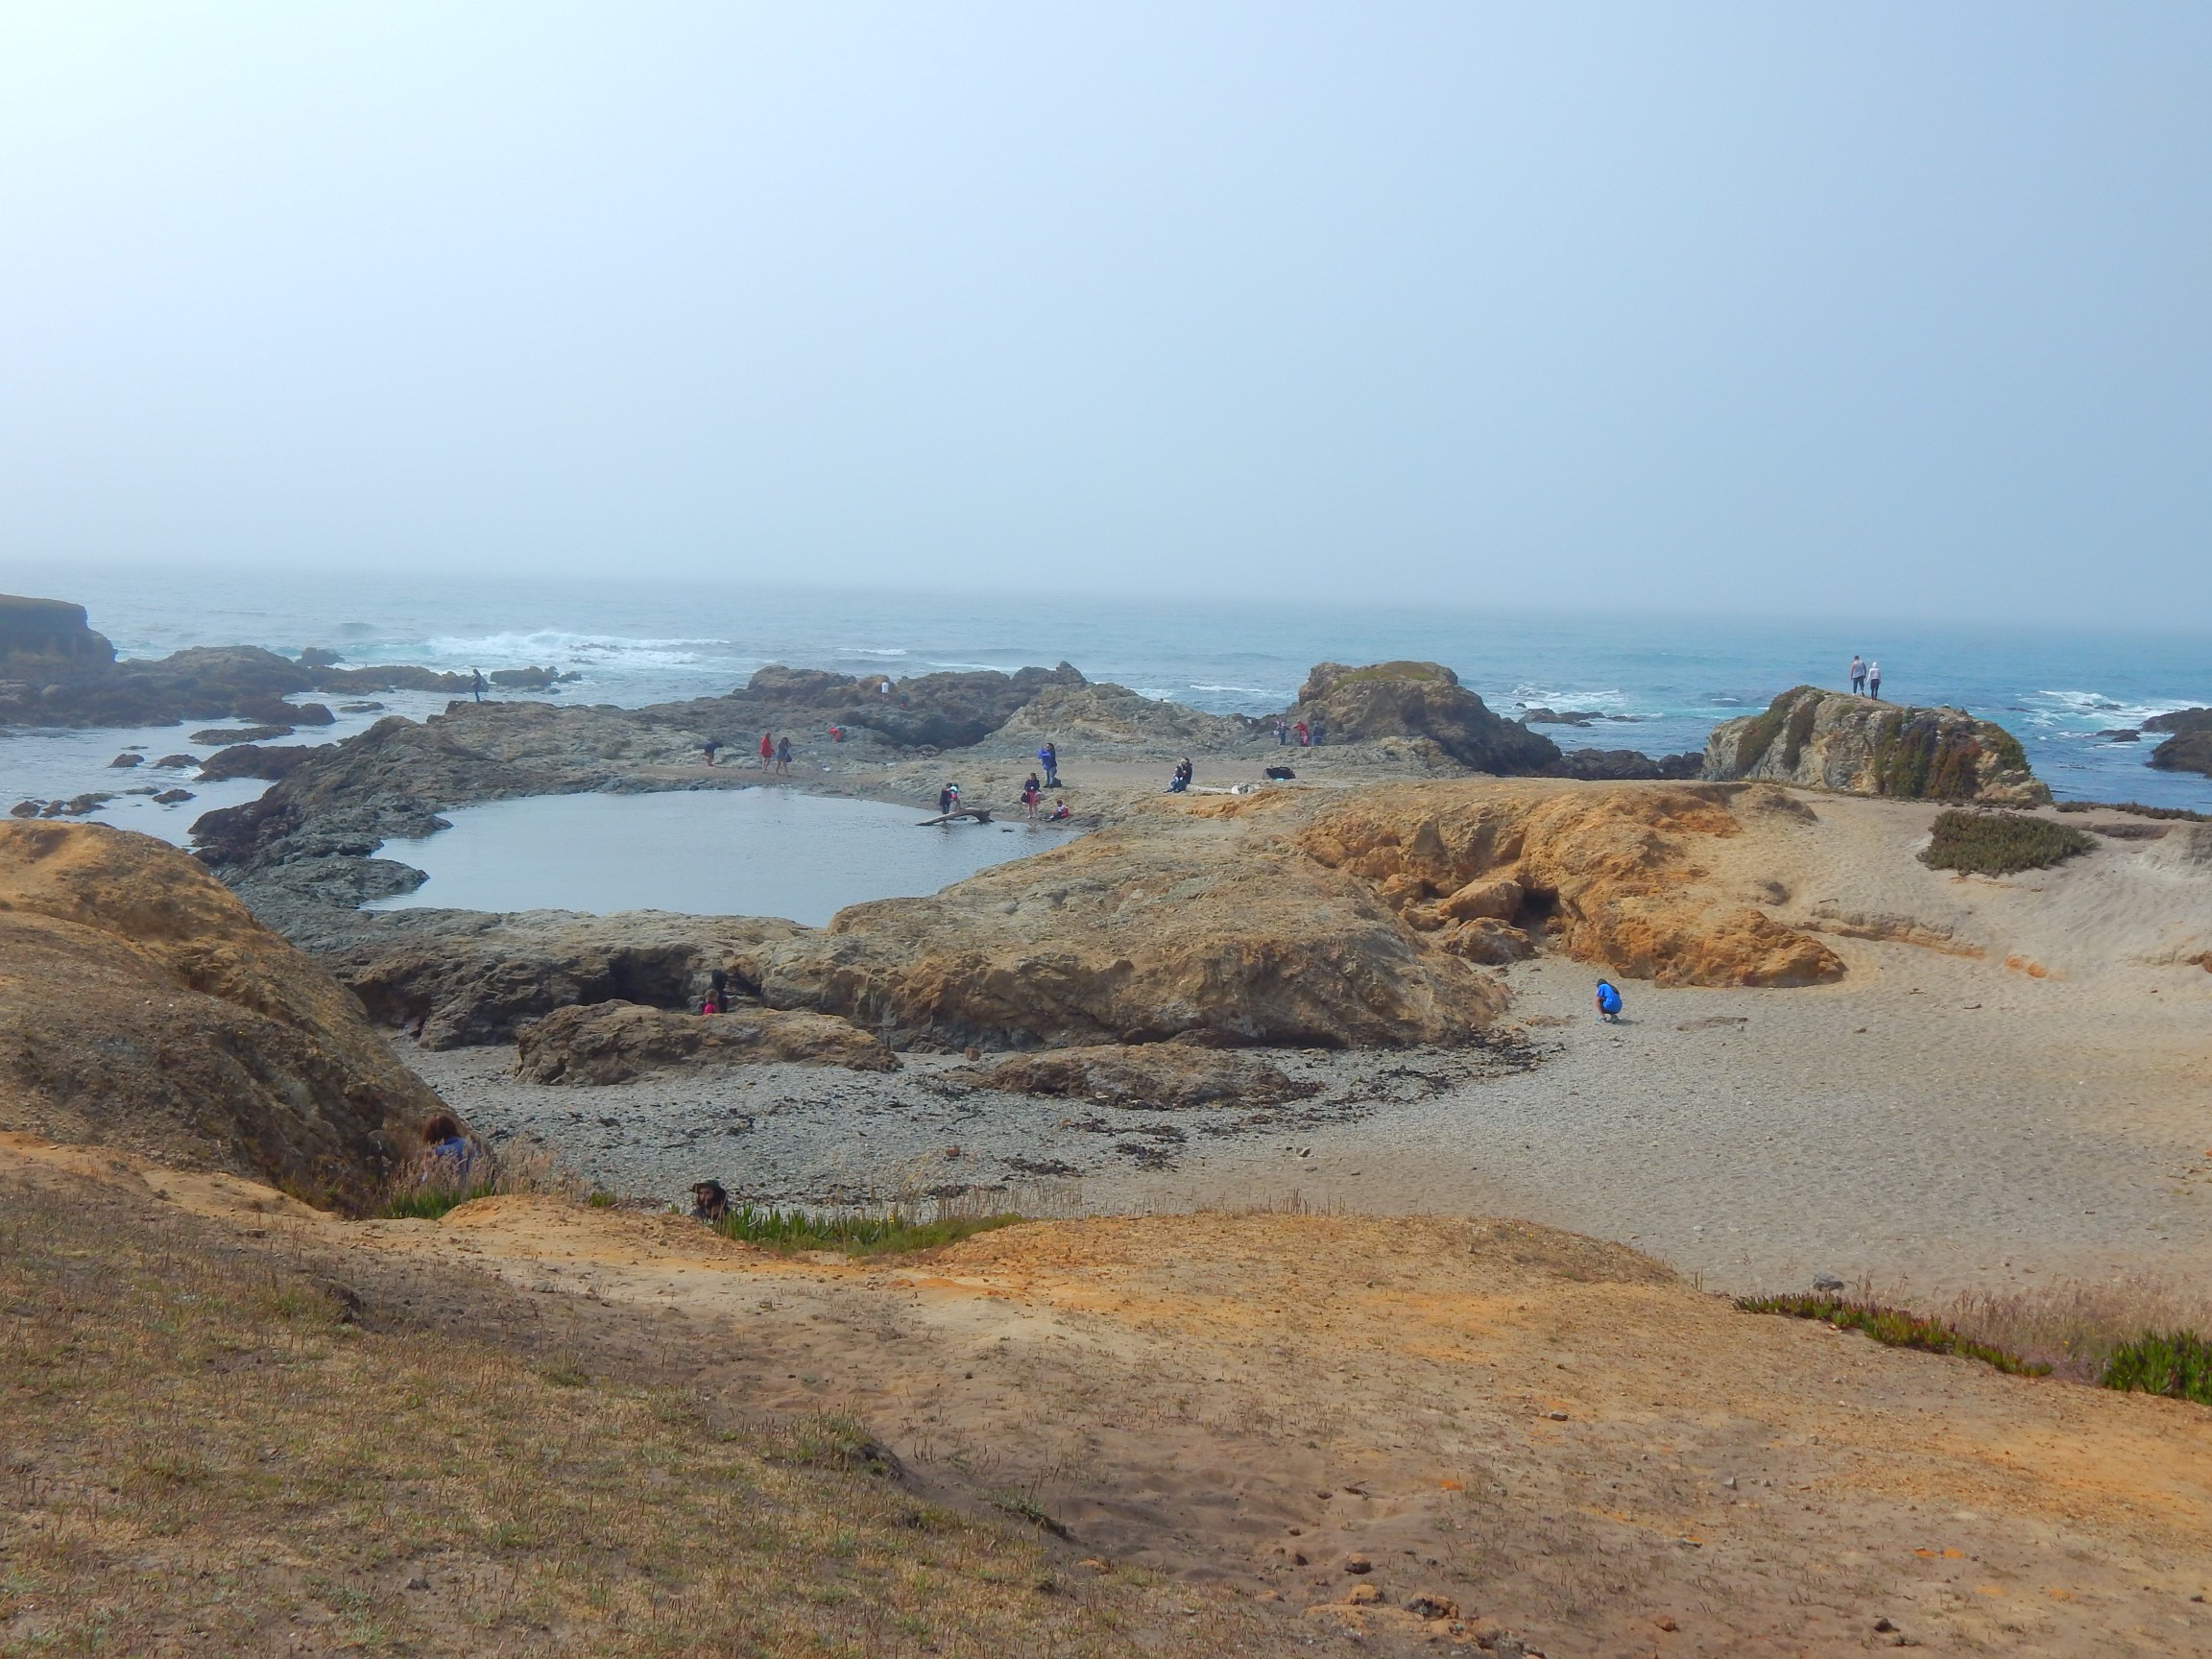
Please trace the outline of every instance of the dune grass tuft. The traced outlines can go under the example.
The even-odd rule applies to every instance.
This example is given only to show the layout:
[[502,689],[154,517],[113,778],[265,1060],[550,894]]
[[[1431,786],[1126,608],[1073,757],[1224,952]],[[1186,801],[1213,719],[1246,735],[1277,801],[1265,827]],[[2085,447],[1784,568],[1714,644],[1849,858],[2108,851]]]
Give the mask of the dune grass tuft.
[[1736,1307],[1745,1311],[1820,1320],[1839,1329],[1858,1330],[1885,1345],[1977,1359],[2009,1375],[2048,1376],[2050,1364],[2028,1360],[2008,1350],[1968,1337],[1944,1321],[1893,1307],[1816,1293],[1791,1293],[1737,1298]]
[[2095,848],[2095,839],[2076,828],[2027,814],[1949,810],[1937,815],[1930,847],[1919,856],[1929,867],[1989,875],[2004,875],[2051,866]]
[[908,1252],[944,1247],[978,1234],[1013,1225],[1027,1218],[1014,1214],[965,1214],[946,1213],[926,1220],[896,1208],[874,1214],[838,1214],[748,1205],[734,1209],[712,1226],[726,1238],[784,1251],[831,1250],[860,1255]]

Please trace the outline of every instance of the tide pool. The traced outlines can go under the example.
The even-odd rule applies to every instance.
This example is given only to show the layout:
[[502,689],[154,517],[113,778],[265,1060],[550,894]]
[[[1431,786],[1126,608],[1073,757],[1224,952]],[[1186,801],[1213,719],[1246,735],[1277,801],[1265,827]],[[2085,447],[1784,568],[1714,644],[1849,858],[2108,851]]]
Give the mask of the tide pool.
[[648,908],[698,914],[778,916],[818,926],[846,905],[871,900],[928,895],[993,865],[1065,844],[1074,832],[1027,823],[920,827],[925,808],[763,787],[630,795],[588,794],[530,797],[460,808],[445,814],[452,827],[418,841],[386,842],[378,854],[423,870],[429,878],[411,894],[371,905],[374,909],[443,907],[502,911],[554,908],[601,913]]

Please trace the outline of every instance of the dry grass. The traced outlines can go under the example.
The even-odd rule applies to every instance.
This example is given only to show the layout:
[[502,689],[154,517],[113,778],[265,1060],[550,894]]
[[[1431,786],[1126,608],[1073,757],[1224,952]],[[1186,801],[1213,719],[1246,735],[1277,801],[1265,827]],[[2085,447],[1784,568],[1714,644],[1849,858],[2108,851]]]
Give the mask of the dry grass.
[[2212,1330],[2212,1288],[2138,1274],[2103,1281],[2062,1280],[2035,1288],[1964,1294],[1935,1310],[1937,1316],[1968,1338],[2009,1351],[2029,1361],[2050,1364],[2055,1375],[2071,1381],[2096,1383],[2114,1351],[2152,1331]]
[[499,1194],[541,1194],[582,1203],[589,1185],[559,1162],[550,1149],[532,1143],[518,1143],[511,1146],[480,1149],[466,1164],[420,1152],[399,1166],[386,1185],[379,1213],[396,1218],[439,1219],[465,1201]]
[[595,1383],[576,1365],[532,1363],[493,1340],[365,1328],[353,1303],[280,1244],[251,1245],[170,1213],[134,1214],[118,1228],[110,1191],[8,1190],[0,1215],[0,1654],[358,1652],[364,1654],[989,1654],[1244,1651],[1251,1638],[1118,1580],[1063,1574],[1033,1536],[921,1503],[901,1487],[856,1425],[830,1418],[776,1424],[718,1422],[692,1393]]

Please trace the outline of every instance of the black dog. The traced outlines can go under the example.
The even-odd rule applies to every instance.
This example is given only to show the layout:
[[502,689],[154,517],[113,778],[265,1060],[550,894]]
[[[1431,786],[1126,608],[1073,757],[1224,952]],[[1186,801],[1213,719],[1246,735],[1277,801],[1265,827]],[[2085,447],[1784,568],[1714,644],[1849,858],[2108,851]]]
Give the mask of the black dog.
[[1271,766],[1264,769],[1264,776],[1268,781],[1282,781],[1294,780],[1296,775],[1291,768],[1285,766]]
[[712,1224],[726,1217],[729,1208],[728,1193],[718,1181],[708,1180],[695,1184],[692,1190],[695,1201],[692,1218]]

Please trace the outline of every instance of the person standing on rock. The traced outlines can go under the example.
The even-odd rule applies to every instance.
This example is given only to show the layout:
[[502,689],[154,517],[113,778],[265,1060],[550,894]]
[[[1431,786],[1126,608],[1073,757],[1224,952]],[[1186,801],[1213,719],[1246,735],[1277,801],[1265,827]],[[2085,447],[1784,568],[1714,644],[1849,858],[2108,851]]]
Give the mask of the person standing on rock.
[[1848,676],[1852,694],[1861,695],[1864,693],[1867,675],[1867,666],[1859,655],[1855,654],[1848,666]]
[[1310,746],[1310,730],[1307,723],[1302,720],[1294,725],[1292,730],[1297,741],[1298,746],[1303,747]]
[[480,670],[472,667],[470,686],[473,700],[480,704],[488,683]]
[[1880,700],[1882,673],[1878,661],[1868,663],[1866,680],[1868,695],[1875,700]]
[[1055,744],[1048,742],[1037,752],[1044,772],[1043,788],[1057,788],[1061,786],[1057,772],[1057,753]]
[[1600,1019],[1605,1022],[1619,1023],[1623,1002],[1619,992],[1608,980],[1600,979],[1596,987],[1596,1002]]
[[1039,815],[1043,790],[1038,775],[1032,773],[1026,779],[1020,794],[1027,819],[1035,820]]

